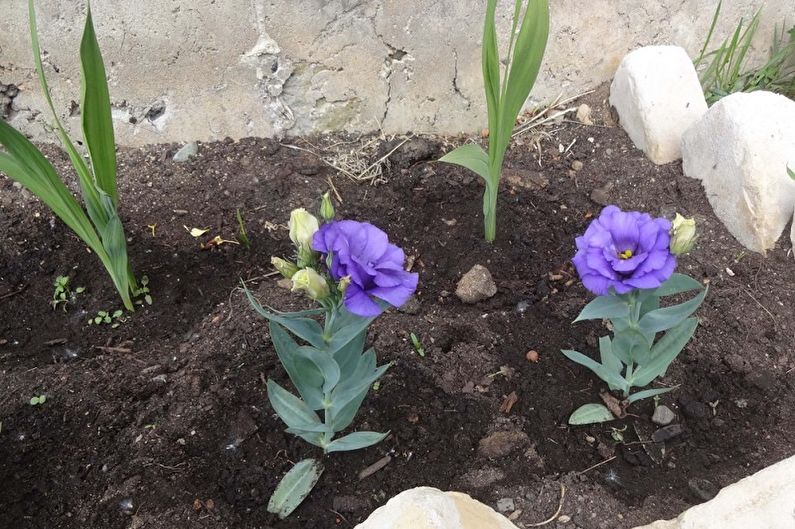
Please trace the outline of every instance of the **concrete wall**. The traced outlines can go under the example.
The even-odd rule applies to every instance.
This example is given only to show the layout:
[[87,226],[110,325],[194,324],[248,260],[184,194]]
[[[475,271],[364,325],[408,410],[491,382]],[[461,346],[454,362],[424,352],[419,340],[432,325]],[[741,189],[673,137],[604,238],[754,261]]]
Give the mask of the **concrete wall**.
[[[479,52],[484,0],[93,0],[94,19],[107,66],[119,142],[128,145],[195,139],[303,134],[331,130],[452,133],[480,131],[485,122]],[[653,43],[677,43],[696,54],[706,34],[717,0],[551,0],[552,26],[547,55],[533,97],[542,100],[564,93],[571,96],[610,79],[624,53],[637,46]],[[0,0],[0,113],[15,126],[41,139],[43,123],[49,122],[34,74],[27,30],[27,1]],[[62,115],[72,127],[77,126],[80,77],[77,53],[85,9],[83,0],[37,0],[37,11],[46,72]],[[766,7],[757,45],[761,52],[769,46],[774,24],[795,22],[795,0],[726,0],[717,36],[726,35],[741,16],[750,16],[761,4]],[[503,1],[502,35],[506,36],[512,1]]]

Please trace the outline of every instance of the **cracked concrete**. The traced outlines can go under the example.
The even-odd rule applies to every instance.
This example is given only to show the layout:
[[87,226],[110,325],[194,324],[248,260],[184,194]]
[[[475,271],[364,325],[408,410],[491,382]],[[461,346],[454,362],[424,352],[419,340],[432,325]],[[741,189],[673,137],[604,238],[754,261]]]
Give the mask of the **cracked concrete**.
[[[480,46],[483,2],[479,0],[224,0],[195,0],[188,8],[179,0],[143,0],[134,3],[94,0],[92,7],[108,73],[118,142],[129,145],[168,141],[209,140],[227,137],[296,135],[336,130],[400,132],[473,133],[485,127],[486,117],[481,81]],[[552,23],[548,52],[531,98],[542,100],[579,93],[610,79],[624,53],[644,44],[674,43],[696,54],[708,29],[717,0],[592,0],[551,0]],[[49,120],[30,60],[26,7],[23,2],[6,2],[0,24],[0,87],[13,87],[18,93],[9,97],[7,88],[0,88],[0,113],[15,126],[38,139],[55,139],[42,131]],[[37,0],[37,9],[46,71],[61,118],[76,133],[79,129],[79,65],[77,53],[85,6],[83,0]],[[757,54],[768,48],[774,24],[794,23],[795,0],[768,0],[758,37]],[[741,16],[751,16],[762,0],[737,0],[725,4],[717,35],[725,35]],[[502,0],[499,22],[504,51],[512,2]]]

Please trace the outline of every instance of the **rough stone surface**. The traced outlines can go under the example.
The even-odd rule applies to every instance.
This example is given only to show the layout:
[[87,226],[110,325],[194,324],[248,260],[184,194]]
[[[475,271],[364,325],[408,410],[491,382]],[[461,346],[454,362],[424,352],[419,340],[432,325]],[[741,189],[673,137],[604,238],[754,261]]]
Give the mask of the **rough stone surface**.
[[[118,142],[125,145],[297,134],[330,130],[402,132],[475,133],[487,126],[480,61],[483,0],[407,0],[399,3],[374,0],[197,0],[187,3],[176,0],[141,0],[134,2],[95,0],[91,3],[97,31],[107,67]],[[710,24],[715,3],[695,0],[591,0],[558,0],[551,2],[551,25],[548,49],[532,98],[543,101],[577,94],[611,79],[623,55],[640,45],[674,43],[697,55]],[[18,95],[0,95],[0,112],[4,106],[11,123],[37,139],[56,140],[41,127],[51,121],[35,78],[29,47],[26,1],[3,1],[0,19],[0,85],[18,87]],[[79,65],[77,52],[86,4],[85,0],[36,0],[46,70],[58,111],[72,132],[79,136],[79,112],[70,112],[71,101],[79,101]],[[792,13],[792,0],[734,0],[724,3],[714,39],[719,40],[731,32],[740,18],[749,19],[760,6],[765,5],[755,43],[756,58],[767,53],[774,27],[781,24],[781,13]],[[504,55],[509,34],[511,5],[499,4],[498,33]]]
[[652,417],[652,422],[658,425],[663,426],[667,426],[676,419],[676,415],[671,409],[664,405],[659,405],[655,410]]
[[184,162],[194,156],[198,153],[198,144],[195,142],[189,142],[178,150],[173,157],[173,161],[178,162]]
[[516,529],[515,525],[489,507],[464,494],[456,492],[443,492],[437,489],[426,487],[421,487],[402,492],[375,511],[361,524],[357,525],[355,529]]
[[488,269],[483,266],[478,264],[473,266],[467,273],[462,276],[457,285],[456,292],[456,296],[465,303],[475,303],[490,298],[496,294],[497,288],[495,283]]
[[673,520],[655,522],[637,529],[792,529],[795,525],[795,457],[791,457],[721,490],[715,498],[707,502],[689,509]]
[[749,249],[763,254],[775,244],[795,212],[795,182],[787,174],[786,166],[795,167],[795,102],[785,97],[768,92],[759,91],[747,94],[739,93],[725,97],[712,106],[704,118],[686,132],[682,140],[684,174],[701,180],[714,211],[734,237]]
[[657,164],[669,163],[681,158],[681,141],[683,133],[704,115],[708,107],[693,63],[685,50],[677,46],[646,46],[633,51],[624,57],[611,84],[610,103],[617,111],[620,123],[636,146],[645,152],[651,161]]
[[497,431],[480,440],[478,448],[478,453],[482,456],[490,459],[494,459],[504,457],[529,443],[529,438],[524,432],[512,430],[506,431]]

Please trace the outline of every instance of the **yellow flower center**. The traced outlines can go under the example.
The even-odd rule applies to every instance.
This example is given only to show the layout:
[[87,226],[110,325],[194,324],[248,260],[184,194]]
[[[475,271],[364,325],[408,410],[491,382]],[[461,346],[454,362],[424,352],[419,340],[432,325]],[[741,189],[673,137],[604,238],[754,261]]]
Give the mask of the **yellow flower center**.
[[620,253],[619,252],[619,257],[623,260],[625,260],[630,259],[633,255],[633,253],[631,249],[627,249]]

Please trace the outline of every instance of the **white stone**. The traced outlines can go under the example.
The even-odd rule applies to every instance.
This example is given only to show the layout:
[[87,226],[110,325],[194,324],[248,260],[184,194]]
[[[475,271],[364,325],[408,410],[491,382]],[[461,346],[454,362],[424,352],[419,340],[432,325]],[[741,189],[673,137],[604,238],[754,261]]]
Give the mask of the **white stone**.
[[468,495],[456,492],[443,492],[435,488],[421,487],[402,492],[375,511],[362,523],[354,529],[518,529],[509,520],[489,507],[473,499]]
[[689,509],[673,520],[659,521],[636,529],[792,529],[795,525],[795,456],[761,470],[755,474],[725,488],[712,500]]
[[644,151],[655,164],[671,163],[681,157],[681,135],[707,111],[707,106],[698,77],[691,59],[683,48],[676,46],[648,46],[637,49],[626,55],[619,66],[612,83],[610,93],[610,103],[617,111],[621,125],[638,148]]
[[716,214],[735,238],[747,248],[764,254],[766,250],[772,248],[793,215],[795,208],[795,182],[787,175],[787,166],[795,167],[795,102],[783,96],[767,92],[759,91],[751,93],[740,93],[729,95],[713,105],[703,119],[686,132],[682,140],[684,174],[701,180],[708,198]]

